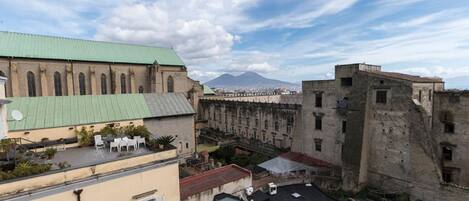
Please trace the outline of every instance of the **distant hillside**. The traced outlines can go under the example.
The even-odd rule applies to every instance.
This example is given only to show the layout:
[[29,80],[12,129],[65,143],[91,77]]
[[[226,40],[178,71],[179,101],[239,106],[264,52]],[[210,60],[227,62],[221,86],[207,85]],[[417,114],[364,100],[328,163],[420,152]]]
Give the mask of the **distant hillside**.
[[246,72],[242,74],[237,76],[229,74],[224,74],[204,84],[208,86],[214,88],[237,89],[241,89],[270,88],[292,88],[299,87],[299,85],[292,83],[282,81],[273,79],[269,79],[262,76],[254,72]]

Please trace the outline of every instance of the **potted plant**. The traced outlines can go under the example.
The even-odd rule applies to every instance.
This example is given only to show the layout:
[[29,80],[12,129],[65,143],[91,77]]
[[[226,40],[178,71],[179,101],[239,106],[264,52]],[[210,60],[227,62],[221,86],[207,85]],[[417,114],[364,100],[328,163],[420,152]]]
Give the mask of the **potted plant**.
[[164,149],[165,148],[170,144],[175,141],[175,138],[172,136],[161,136],[156,139],[157,144],[160,146],[160,149]]
[[44,152],[44,153],[48,160],[52,159],[57,152],[57,150],[53,148],[47,148]]

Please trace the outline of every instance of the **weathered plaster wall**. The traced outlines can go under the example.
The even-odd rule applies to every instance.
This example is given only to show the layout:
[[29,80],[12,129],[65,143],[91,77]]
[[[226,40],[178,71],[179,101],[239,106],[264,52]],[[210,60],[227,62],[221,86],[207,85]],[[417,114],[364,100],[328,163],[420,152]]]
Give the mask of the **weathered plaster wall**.
[[185,116],[178,116],[170,117],[156,118],[144,119],[144,124],[153,135],[156,138],[163,136],[169,135],[175,137],[175,142],[174,140],[173,145],[177,147],[179,155],[183,157],[188,157],[192,155],[195,151],[195,138],[194,115],[187,115]]

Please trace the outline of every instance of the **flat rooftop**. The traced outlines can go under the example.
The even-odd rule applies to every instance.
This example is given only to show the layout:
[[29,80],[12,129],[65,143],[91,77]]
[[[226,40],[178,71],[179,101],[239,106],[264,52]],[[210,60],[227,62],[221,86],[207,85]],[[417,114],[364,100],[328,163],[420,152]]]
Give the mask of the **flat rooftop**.
[[96,150],[94,147],[69,148],[64,151],[58,151],[55,156],[51,159],[51,163],[56,164],[62,162],[67,162],[72,168],[88,166],[99,164],[131,157],[139,156],[147,154],[154,153],[154,152],[142,146],[134,151],[128,151],[116,152],[118,151],[109,152],[109,148]]
[[[277,187],[277,194],[271,196],[268,192],[256,191],[252,196],[248,197],[254,201],[267,201],[265,200],[274,201],[337,201],[330,197],[321,191],[318,187],[313,184],[309,186],[305,184],[294,184],[290,185]],[[294,192],[300,196],[298,197],[293,196]]]

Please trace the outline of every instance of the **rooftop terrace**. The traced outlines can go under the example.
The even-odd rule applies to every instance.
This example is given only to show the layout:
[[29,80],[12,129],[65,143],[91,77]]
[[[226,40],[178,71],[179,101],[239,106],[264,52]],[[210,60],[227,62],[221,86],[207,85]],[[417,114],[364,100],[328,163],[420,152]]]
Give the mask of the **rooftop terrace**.
[[[142,146],[134,151],[109,152],[109,148],[97,150],[93,147],[85,147],[69,148],[62,151],[58,151],[56,155],[49,161],[42,161],[45,163],[52,163],[52,169],[46,172],[29,176],[19,177],[13,179],[0,181],[0,200],[8,198],[30,194],[35,192],[39,192],[46,188],[54,186],[66,186],[78,182],[83,182],[95,178],[124,172],[149,166],[153,166],[171,162],[177,162],[177,153],[174,146],[169,145],[166,149],[152,150],[146,148]],[[59,168],[58,164],[66,161],[68,166]]]

